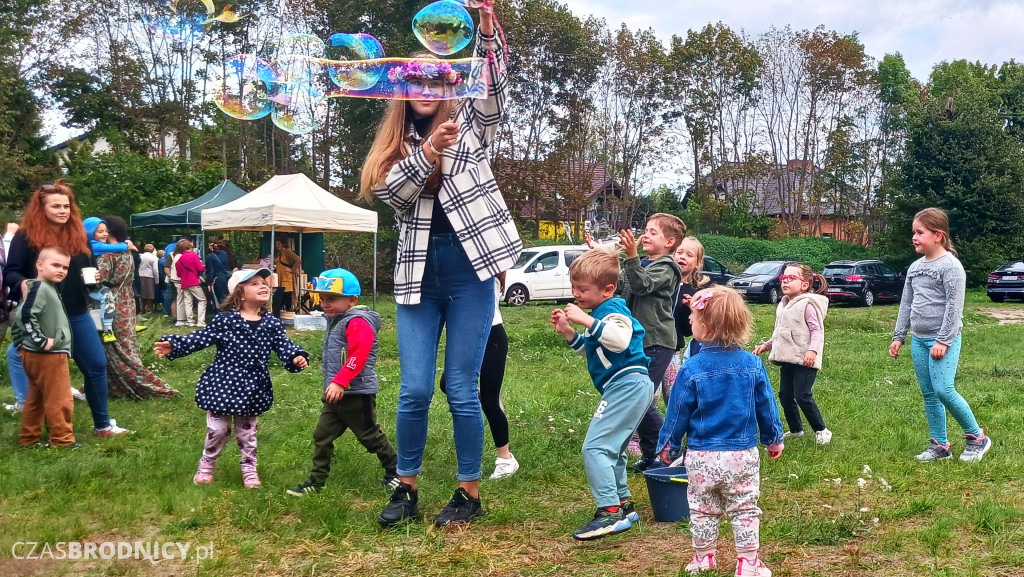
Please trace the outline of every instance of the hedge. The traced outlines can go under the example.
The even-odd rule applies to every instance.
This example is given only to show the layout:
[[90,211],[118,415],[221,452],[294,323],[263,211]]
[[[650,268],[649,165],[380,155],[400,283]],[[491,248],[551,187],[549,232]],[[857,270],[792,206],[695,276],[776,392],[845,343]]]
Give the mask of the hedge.
[[706,254],[717,259],[735,273],[741,272],[754,263],[767,260],[786,260],[806,263],[815,271],[821,271],[828,263],[838,260],[858,260],[878,257],[873,251],[861,245],[836,240],[813,237],[789,238],[778,241],[772,241],[748,238],[738,238],[715,235],[696,235],[704,246]]

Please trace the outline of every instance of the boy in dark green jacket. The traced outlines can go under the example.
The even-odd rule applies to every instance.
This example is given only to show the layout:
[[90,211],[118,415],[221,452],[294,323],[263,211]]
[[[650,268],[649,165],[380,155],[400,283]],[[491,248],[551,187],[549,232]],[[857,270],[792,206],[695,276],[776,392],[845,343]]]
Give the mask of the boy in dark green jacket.
[[27,290],[23,291],[24,297],[14,312],[12,322],[12,339],[19,352],[29,383],[28,391],[22,415],[22,430],[18,441],[22,447],[41,443],[42,429],[44,422],[49,430],[49,444],[55,447],[81,447],[75,440],[71,423],[73,404],[68,360],[71,354],[72,334],[64,306],[54,285],[64,280],[70,264],[70,255],[61,247],[51,246],[40,250],[36,264],[37,278],[26,282]]
[[[658,384],[662,381],[676,349],[676,335],[673,311],[673,296],[681,281],[681,269],[672,256],[686,234],[686,227],[682,220],[670,214],[656,213],[649,218],[644,233],[639,239],[650,262],[642,267],[637,248],[638,243],[629,230],[620,233],[620,241],[625,253],[620,280],[621,293],[631,313],[645,329],[644,352],[650,359],[649,374],[652,381]],[[630,469],[636,473],[658,465],[656,443],[664,419],[655,403],[651,403],[637,430],[642,457]]]

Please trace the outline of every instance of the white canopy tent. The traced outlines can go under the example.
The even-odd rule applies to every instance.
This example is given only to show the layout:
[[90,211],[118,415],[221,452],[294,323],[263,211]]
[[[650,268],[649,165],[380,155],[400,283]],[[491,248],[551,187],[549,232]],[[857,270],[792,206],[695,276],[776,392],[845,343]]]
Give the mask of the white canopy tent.
[[[277,175],[256,189],[233,201],[215,208],[201,210],[201,222],[203,230],[271,230],[270,260],[274,262],[274,237],[277,232],[299,232],[301,258],[301,234],[305,232],[315,233],[330,232],[366,232],[374,234],[373,296],[376,302],[377,250],[377,236],[378,216],[376,212],[358,207],[342,200],[320,187],[303,174]],[[300,303],[302,287],[298,287],[298,295]]]

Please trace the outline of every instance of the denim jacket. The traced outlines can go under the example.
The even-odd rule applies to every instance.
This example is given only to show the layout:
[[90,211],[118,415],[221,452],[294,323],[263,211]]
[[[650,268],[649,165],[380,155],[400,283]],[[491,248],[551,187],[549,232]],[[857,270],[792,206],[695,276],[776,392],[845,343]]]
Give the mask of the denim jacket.
[[725,348],[713,343],[706,343],[699,352],[684,363],[679,372],[671,394],[665,420],[659,436],[658,449],[670,446],[670,456],[674,459],[679,457],[683,435],[687,436],[687,448],[695,450],[732,451],[756,447],[759,437],[762,444],[771,445],[782,441],[783,431],[773,391],[764,365],[759,357],[738,348]]

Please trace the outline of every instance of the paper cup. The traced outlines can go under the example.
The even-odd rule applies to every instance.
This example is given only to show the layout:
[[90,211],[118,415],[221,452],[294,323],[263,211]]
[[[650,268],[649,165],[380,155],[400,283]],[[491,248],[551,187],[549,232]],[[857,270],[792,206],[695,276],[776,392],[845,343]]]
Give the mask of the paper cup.
[[96,279],[98,271],[96,267],[83,267],[82,272],[83,280],[85,284],[97,284],[97,279]]

